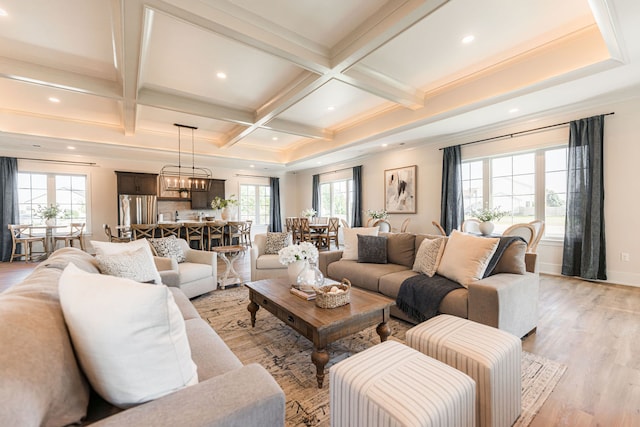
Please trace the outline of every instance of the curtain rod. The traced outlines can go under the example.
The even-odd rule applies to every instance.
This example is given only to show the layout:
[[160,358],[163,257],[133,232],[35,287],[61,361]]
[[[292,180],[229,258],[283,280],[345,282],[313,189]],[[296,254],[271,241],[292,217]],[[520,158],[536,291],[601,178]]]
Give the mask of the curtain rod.
[[320,173],[319,175],[323,175],[328,174],[335,173],[346,170],[353,170],[353,167],[346,167],[348,168],[344,168],[331,171],[325,172]]
[[15,159],[22,160],[26,160],[43,162],[47,162],[65,164],[81,165],[88,166],[95,166],[98,164],[94,162],[80,162],[76,161],[58,160],[47,159],[33,158],[18,157]]
[[[545,126],[531,129],[522,131],[515,132],[498,136],[482,139],[461,144],[457,144],[460,146],[464,146],[473,144],[486,142],[494,140],[508,137],[513,138],[513,136],[518,135],[524,134],[541,130],[567,125],[571,123],[571,121],[566,122]],[[610,113],[602,114],[604,116],[614,115],[616,113],[611,111]],[[444,147],[439,149],[441,151],[449,147]]]

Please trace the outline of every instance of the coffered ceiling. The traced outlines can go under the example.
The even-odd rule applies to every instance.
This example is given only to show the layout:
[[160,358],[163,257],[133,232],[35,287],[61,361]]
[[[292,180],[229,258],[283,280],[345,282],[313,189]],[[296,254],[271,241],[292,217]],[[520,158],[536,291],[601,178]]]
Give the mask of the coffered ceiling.
[[596,100],[607,94],[637,92],[640,85],[640,8],[636,0],[562,0],[511,1],[503,0],[162,0],[0,0],[0,140],[6,150],[31,150],[35,144],[45,153],[62,153],[70,143],[79,148],[78,153],[123,157],[144,153],[145,158],[165,159],[177,152],[177,123],[198,127],[194,134],[197,157],[211,165],[259,165],[264,168],[293,170],[381,151],[381,145],[435,140]]

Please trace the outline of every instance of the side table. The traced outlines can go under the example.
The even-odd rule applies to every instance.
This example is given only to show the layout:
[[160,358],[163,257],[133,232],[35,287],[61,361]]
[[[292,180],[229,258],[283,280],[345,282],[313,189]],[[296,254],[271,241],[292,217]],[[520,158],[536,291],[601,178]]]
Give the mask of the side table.
[[226,266],[224,273],[218,277],[218,283],[222,290],[227,286],[238,284],[242,284],[242,280],[240,276],[234,268],[234,262],[246,249],[246,247],[239,245],[232,245],[228,246],[222,246],[212,247],[211,250],[217,253],[220,258],[222,259]]

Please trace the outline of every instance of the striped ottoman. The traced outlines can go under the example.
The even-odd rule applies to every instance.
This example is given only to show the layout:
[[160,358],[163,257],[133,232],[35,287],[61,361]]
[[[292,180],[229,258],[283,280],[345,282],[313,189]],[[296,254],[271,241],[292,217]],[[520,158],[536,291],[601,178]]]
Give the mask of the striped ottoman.
[[332,427],[411,426],[434,427],[452,427],[475,426],[475,383],[470,377],[440,362],[402,344],[394,341],[387,341],[347,358],[330,368],[330,407]]
[[521,340],[513,335],[495,328],[450,315],[439,315],[410,329],[405,336],[408,345],[467,374],[475,380],[477,388],[477,426],[484,427],[511,426],[521,413]]

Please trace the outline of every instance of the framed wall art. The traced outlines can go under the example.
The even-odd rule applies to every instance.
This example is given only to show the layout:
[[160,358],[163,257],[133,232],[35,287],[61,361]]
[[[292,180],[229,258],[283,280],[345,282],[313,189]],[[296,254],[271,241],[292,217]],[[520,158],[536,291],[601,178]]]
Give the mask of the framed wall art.
[[416,165],[392,169],[385,170],[384,175],[385,209],[388,213],[416,213],[416,193],[417,195]]

